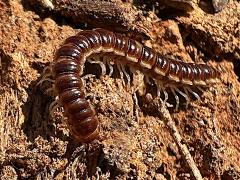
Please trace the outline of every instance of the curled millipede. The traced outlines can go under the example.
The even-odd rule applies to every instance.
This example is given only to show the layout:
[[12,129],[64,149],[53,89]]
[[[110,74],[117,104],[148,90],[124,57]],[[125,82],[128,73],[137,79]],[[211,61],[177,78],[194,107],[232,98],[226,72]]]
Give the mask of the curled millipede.
[[[102,52],[105,53],[112,53],[118,56],[126,57],[123,59],[114,59],[120,72],[121,77],[126,76],[129,84],[130,78],[128,74],[124,69],[126,65],[141,71],[148,77],[152,78],[156,84],[158,92],[157,93],[159,96],[162,90],[165,98],[164,102],[168,100],[168,95],[166,91],[166,87],[171,89],[178,105],[179,103],[179,99],[175,92],[177,92],[183,96],[188,102],[188,92],[192,93],[196,98],[200,98],[195,92],[191,90],[191,86],[199,87],[208,85],[216,82],[219,72],[213,68],[205,64],[200,64],[188,63],[177,60],[168,59],[163,57],[158,53],[148,47],[144,46],[138,42],[123,35],[102,29],[96,29],[92,30],[85,30],[80,32],[75,36],[69,37],[56,52],[54,61],[52,65],[52,71],[55,84],[55,89],[58,95],[60,105],[63,106],[64,111],[70,131],[77,140],[84,143],[90,142],[98,137],[99,131],[99,123],[94,109],[88,100],[85,99],[84,86],[81,77],[86,59],[90,55]],[[110,62],[102,61],[96,61],[102,68],[104,75],[106,71],[105,64],[110,65],[110,74],[112,74],[112,67]],[[181,86],[184,92],[177,88]]]

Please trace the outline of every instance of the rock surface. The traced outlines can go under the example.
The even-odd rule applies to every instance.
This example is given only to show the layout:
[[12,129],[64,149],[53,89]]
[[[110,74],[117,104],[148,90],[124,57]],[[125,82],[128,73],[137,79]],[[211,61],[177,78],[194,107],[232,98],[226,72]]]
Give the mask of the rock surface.
[[[168,4],[157,1],[124,1],[118,0],[106,1],[40,0],[36,1],[26,0],[9,0],[0,2],[0,138],[0,179],[23,179],[27,178],[58,179],[84,179],[92,177],[94,179],[172,179],[240,179],[240,59],[240,1],[231,0],[216,14],[211,8],[196,1],[192,1],[187,8],[175,8],[181,1]],[[163,55],[189,62],[204,62],[222,70],[220,81],[217,85],[208,89],[201,94],[201,102],[192,99],[187,109],[183,102],[176,113],[172,108],[162,111],[157,102],[151,99],[151,95],[137,96],[139,108],[137,108],[134,96],[123,84],[119,77],[99,76],[86,78],[86,90],[98,113],[97,115],[101,122],[101,140],[84,146],[74,141],[62,119],[62,113],[55,112],[54,117],[50,118],[49,106],[55,97],[44,93],[45,87],[37,86],[45,67],[52,62],[54,52],[66,38],[77,33],[81,29],[100,27],[123,33],[140,41],[144,44],[155,49]],[[92,68],[97,66],[88,65],[85,69],[91,73]],[[170,114],[169,123],[163,112]],[[189,164],[187,157],[193,158]],[[181,137],[181,141],[177,141],[176,137]],[[175,126],[177,135],[172,130]]]

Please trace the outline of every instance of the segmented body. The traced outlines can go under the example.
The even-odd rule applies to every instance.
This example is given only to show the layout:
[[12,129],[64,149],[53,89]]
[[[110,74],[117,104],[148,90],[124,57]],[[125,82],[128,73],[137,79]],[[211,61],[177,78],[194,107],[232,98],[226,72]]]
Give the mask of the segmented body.
[[99,123],[94,109],[89,102],[85,98],[83,83],[81,77],[86,59],[88,57],[92,54],[102,52],[110,52],[116,55],[126,57],[120,63],[139,69],[157,81],[162,81],[165,79],[176,86],[180,85],[195,86],[205,86],[215,81],[219,74],[215,69],[204,64],[197,64],[167,59],[148,47],[144,46],[138,42],[123,35],[115,33],[102,29],[80,31],[76,36],[68,38],[64,43],[57,51],[55,55],[55,60],[52,66],[52,70],[55,83],[55,89],[58,94],[60,103],[63,107],[71,133],[81,142],[86,143],[90,142],[98,137],[99,129]]

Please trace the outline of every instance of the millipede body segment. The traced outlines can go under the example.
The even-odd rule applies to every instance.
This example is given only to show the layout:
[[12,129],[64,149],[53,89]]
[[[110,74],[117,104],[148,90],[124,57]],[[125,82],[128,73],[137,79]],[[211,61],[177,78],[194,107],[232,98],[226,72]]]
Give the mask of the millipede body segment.
[[85,99],[84,87],[81,77],[86,59],[88,57],[92,54],[101,52],[106,53],[112,53],[116,55],[125,57],[124,59],[116,63],[127,65],[132,67],[138,69],[152,78],[157,82],[163,80],[167,81],[175,87],[180,86],[205,86],[209,84],[214,83],[219,75],[219,72],[213,68],[205,64],[200,64],[188,63],[177,60],[171,60],[163,57],[158,53],[148,47],[144,46],[138,42],[123,35],[102,29],[95,29],[93,30],[87,30],[79,32],[76,36],[70,37],[66,39],[63,45],[57,50],[52,67],[53,76],[55,81],[55,89],[59,97],[60,106],[63,106],[65,115],[68,119],[67,121],[70,131],[77,140],[84,143],[90,142],[98,137],[99,129],[99,123],[95,111],[90,102]]

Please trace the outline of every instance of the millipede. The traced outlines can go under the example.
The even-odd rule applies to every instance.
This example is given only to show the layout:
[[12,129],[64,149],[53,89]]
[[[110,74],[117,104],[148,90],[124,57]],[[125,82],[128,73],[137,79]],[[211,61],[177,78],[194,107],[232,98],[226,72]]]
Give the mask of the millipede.
[[[113,60],[121,73],[121,77],[125,75],[126,78],[129,82],[130,78],[124,67],[127,66],[141,71],[145,76],[153,79],[157,88],[157,94],[159,97],[161,92],[163,92],[165,97],[164,102],[169,98],[165,88],[169,88],[173,94],[176,100],[176,105],[178,108],[179,102],[179,98],[176,93],[176,92],[185,98],[188,103],[189,99],[189,92],[197,98],[199,98],[198,94],[191,89],[191,87],[201,88],[217,82],[218,76],[221,74],[216,69],[205,64],[187,63],[179,60],[175,60],[164,57],[152,49],[124,35],[103,29],[98,28],[91,30],[83,30],[74,36],[67,38],[60,48],[56,51],[54,60],[51,66],[51,71],[54,82],[54,88],[57,94],[59,104],[63,107],[69,129],[72,135],[81,143],[89,143],[99,137],[99,123],[95,110],[89,101],[86,99],[84,83],[81,77],[87,58],[94,54],[103,53],[110,53],[124,58],[117,58]],[[100,64],[103,73],[107,72],[105,65],[110,66],[110,74],[112,74],[112,67],[110,62],[106,60],[94,62]]]

